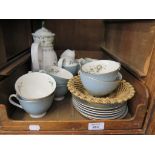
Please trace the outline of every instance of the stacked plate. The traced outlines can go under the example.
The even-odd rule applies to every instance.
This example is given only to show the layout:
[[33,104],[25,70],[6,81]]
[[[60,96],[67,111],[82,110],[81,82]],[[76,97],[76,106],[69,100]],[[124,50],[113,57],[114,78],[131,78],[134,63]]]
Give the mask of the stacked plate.
[[74,108],[84,116],[90,119],[119,119],[123,118],[127,115],[128,111],[127,101],[133,97],[135,93],[134,87],[128,82],[124,80],[121,80],[119,85],[117,89],[108,95],[103,97],[95,97],[89,94],[82,84],[79,76],[74,76],[73,78],[69,80],[68,85],[67,85],[69,90],[72,94],[72,101]]
[[73,94],[72,99],[72,101],[74,108],[84,116],[90,119],[119,119],[123,118],[127,115],[128,111],[127,102],[125,102],[121,104],[97,104],[89,103],[76,97]]

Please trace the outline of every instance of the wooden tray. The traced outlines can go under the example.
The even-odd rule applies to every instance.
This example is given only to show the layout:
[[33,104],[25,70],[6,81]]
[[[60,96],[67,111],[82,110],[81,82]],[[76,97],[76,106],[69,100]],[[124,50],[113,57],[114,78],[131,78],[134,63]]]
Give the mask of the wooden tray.
[[[136,94],[132,100],[128,101],[129,111],[128,115],[123,119],[109,120],[90,120],[84,117],[78,112],[73,107],[70,94],[68,94],[64,100],[60,102],[53,102],[53,106],[49,110],[46,116],[42,118],[38,119],[33,119],[24,111],[14,107],[10,103],[0,104],[0,134],[28,134],[26,133],[34,134],[142,134],[144,133],[142,129],[143,127],[143,122],[146,114],[148,101],[148,94],[147,90],[143,84],[139,81],[134,78],[126,72],[127,73],[123,73],[123,77],[129,81],[135,86]],[[94,131],[88,130],[88,125],[91,123],[104,123],[104,130]]]
[[[23,74],[30,70],[30,58],[26,63],[24,58],[22,65],[17,65],[16,69],[10,74],[2,81],[0,81],[0,92],[1,90],[0,97],[0,134],[145,134],[144,123],[147,111],[149,95],[147,89],[143,83],[139,80],[138,80],[128,72],[122,69],[121,72],[125,80],[130,82],[134,87],[136,92],[135,97],[128,101],[129,110],[128,114],[125,119],[109,120],[90,120],[84,117],[72,107],[71,97],[69,93],[63,101],[59,102],[54,102],[51,108],[45,117],[38,119],[34,119],[30,118],[28,114],[21,110],[13,106],[8,102],[8,98],[10,94],[14,93],[14,84],[17,78]],[[86,57],[88,56],[93,58],[104,59],[103,51],[78,51],[78,57]],[[104,123],[104,129],[100,130],[88,130],[88,125],[91,123],[98,123]]]

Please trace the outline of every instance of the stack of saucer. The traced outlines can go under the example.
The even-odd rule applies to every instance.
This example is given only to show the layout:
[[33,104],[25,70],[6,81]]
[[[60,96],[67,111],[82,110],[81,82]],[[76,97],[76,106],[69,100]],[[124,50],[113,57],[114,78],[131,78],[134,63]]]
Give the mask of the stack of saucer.
[[100,97],[96,97],[92,95],[86,90],[81,81],[79,76],[74,76],[73,78],[69,80],[68,84],[68,88],[69,90],[72,94],[72,102],[75,109],[81,114],[85,117],[86,117],[90,119],[119,119],[124,118],[127,114],[128,112],[127,101],[133,97],[135,93],[135,91],[133,87],[130,83],[125,81],[126,80],[121,80],[119,86],[111,93],[106,96]]
[[121,104],[117,105],[114,104],[110,105],[105,105],[107,106],[101,105],[103,106],[98,107],[94,104],[91,104],[74,96],[72,96],[72,101],[74,108],[78,111],[84,116],[90,119],[110,119],[123,118],[127,115],[128,111],[127,103],[125,102]]

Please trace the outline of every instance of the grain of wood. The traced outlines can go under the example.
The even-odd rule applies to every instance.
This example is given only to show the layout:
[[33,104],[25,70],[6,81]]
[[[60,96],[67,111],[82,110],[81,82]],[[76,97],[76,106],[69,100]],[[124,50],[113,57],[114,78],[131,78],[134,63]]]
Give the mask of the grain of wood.
[[106,48],[115,56],[119,57],[119,58],[133,69],[135,69],[137,73],[138,72],[140,76],[146,76],[148,72],[151,57],[152,53],[152,49],[154,45],[155,35],[155,26],[154,28],[155,22],[153,21],[149,22],[145,21],[141,22],[135,21],[136,22],[111,23],[107,23],[105,27],[105,33],[106,31],[105,38],[105,48]]

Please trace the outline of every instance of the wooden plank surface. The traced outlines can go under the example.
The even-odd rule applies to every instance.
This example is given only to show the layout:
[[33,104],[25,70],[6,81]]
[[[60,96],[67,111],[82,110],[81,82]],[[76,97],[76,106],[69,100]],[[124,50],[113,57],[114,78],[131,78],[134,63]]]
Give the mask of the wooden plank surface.
[[[54,19],[47,19],[49,20],[44,20],[45,22],[45,27],[47,28],[54,33],[55,33],[54,47],[56,50],[60,50],[60,49],[64,50],[66,49],[85,50],[99,50],[99,46],[101,43],[103,39],[104,29],[104,25],[103,20],[99,19],[84,19],[86,20],[78,19],[58,19],[52,20]],[[40,28],[41,28],[41,21],[37,20],[33,20],[32,22],[33,30],[34,31]]]
[[145,83],[147,87],[148,87],[151,94],[154,99],[155,97],[155,48],[154,46],[153,53],[151,59],[151,65],[150,65],[148,74],[145,80]]
[[143,77],[147,75],[149,67],[153,49],[154,48],[155,34],[155,21],[136,21],[134,22],[125,22],[121,23],[119,22],[107,23],[105,26],[105,41],[104,46],[110,53],[124,62],[133,69],[141,76]]
[[9,60],[17,55],[21,52],[30,47],[31,43],[31,29],[30,20],[26,19],[21,19],[23,20],[1,20],[0,22],[2,29],[4,41],[4,44],[6,51],[7,60]]
[[3,34],[2,30],[2,26],[0,24],[0,68],[5,64],[7,60],[6,55],[5,47],[4,42]]
[[27,51],[21,54],[17,57],[16,56],[15,60],[13,59],[8,63],[6,67],[0,70],[0,75],[3,76],[7,76],[11,75],[12,72],[15,71],[15,70],[18,66],[23,64],[30,59],[30,55],[31,55],[29,51],[27,49]]
[[111,130],[95,131],[87,131],[89,130],[81,131],[39,131],[41,132],[35,131],[23,131],[25,130],[18,132],[20,131],[6,131],[0,130],[0,135],[3,134],[3,135],[7,134],[7,135],[9,134],[14,135],[12,134],[19,135],[24,134],[39,135],[41,134],[46,135],[44,134],[50,135],[48,134],[52,135],[50,134],[59,135],[107,135],[105,134],[112,135],[121,135],[119,134],[128,135],[135,135],[139,134],[137,135],[141,134],[141,135],[145,134],[145,130],[141,129],[131,129],[133,130],[127,129],[129,130]]

